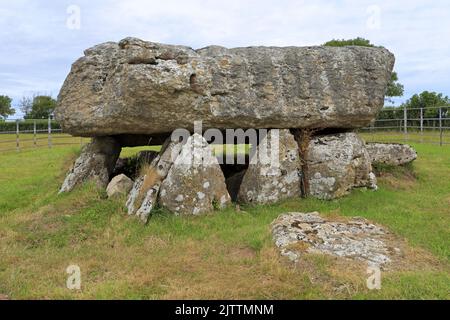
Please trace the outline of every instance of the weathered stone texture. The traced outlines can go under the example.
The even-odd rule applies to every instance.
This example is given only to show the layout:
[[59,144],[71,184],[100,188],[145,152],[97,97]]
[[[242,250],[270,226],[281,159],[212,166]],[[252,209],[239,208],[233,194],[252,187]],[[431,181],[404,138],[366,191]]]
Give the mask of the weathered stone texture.
[[198,134],[193,134],[187,141],[170,169],[166,178],[161,185],[159,196],[159,201],[160,205],[177,214],[196,215],[209,212],[226,207],[231,201],[230,197],[227,190],[224,176],[217,159],[213,156],[212,149],[203,137]]
[[125,175],[124,174],[120,174],[120,175],[115,176],[108,185],[106,189],[107,194],[108,198],[112,198],[122,196],[127,196],[130,191],[133,185],[133,181]]
[[238,201],[242,203],[267,204],[276,202],[288,198],[301,196],[300,185],[300,176],[301,166],[298,147],[293,135],[287,129],[283,130],[270,130],[265,138],[259,143],[255,156],[250,159],[250,164],[243,178],[238,195]]
[[71,190],[76,186],[89,180],[95,181],[98,186],[104,188],[108,185],[110,176],[112,173],[120,153],[121,148],[115,139],[108,137],[97,137],[92,139],[92,142],[82,148],[81,153],[70,170],[60,190],[60,193],[72,191]]
[[383,143],[367,143],[366,148],[373,164],[375,165],[382,164],[394,166],[403,165],[409,163],[413,161],[417,158],[417,153],[411,146],[403,144]]
[[[353,218],[347,221],[337,221],[329,220],[320,216],[318,212],[306,213],[294,213],[281,214],[272,224],[272,233],[275,244],[279,249],[282,255],[287,257],[293,261],[298,261],[301,257],[302,253],[308,253],[325,254],[343,258],[358,260],[367,262],[367,264],[381,267],[391,262],[394,255],[397,256],[402,253],[399,248],[391,247],[390,243],[391,241],[388,236],[389,232],[383,228],[373,224],[362,218]],[[304,248],[303,252],[298,248]]]
[[337,134],[321,135],[313,137],[309,145],[307,159],[309,190],[309,194],[320,199],[332,199],[344,196],[350,192],[354,187],[363,187],[376,188],[376,179],[372,171],[371,160],[366,150],[364,141],[360,139],[356,133],[341,133]]
[[351,47],[255,47],[228,49],[214,46],[196,50],[186,47],[147,42],[133,38],[127,38],[118,43],[110,42],[99,45],[85,51],[85,56],[75,62],[60,92],[55,114],[65,131],[74,135],[85,136],[169,133],[178,128],[192,129],[194,121],[202,120],[205,128],[354,128],[368,125],[383,105],[385,92],[394,63],[394,56],[385,48]]
[[135,214],[145,223],[148,219],[153,209],[157,203],[157,199],[161,184],[166,177],[176,158],[178,157],[182,147],[182,143],[178,141],[173,141],[169,137],[162,147],[159,155],[154,158],[151,163],[146,169],[142,176],[137,179],[129,195],[126,205],[128,209],[128,214],[131,215]]

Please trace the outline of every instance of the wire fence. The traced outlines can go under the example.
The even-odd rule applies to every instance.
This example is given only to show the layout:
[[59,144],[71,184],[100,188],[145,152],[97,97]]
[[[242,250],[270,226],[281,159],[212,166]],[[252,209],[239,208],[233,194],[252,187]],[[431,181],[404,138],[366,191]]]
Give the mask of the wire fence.
[[55,120],[49,119],[7,119],[9,120],[0,121],[0,152],[6,152],[27,150],[39,148],[51,148],[59,146],[78,145],[82,146],[90,140],[86,138],[77,138],[63,132],[60,126]]
[[[366,141],[375,142],[407,142],[437,144],[441,146],[446,146],[450,145],[450,107],[406,108],[392,107],[381,110],[377,119],[369,126],[358,131],[364,136]],[[9,119],[0,122],[0,152],[6,152],[27,150],[39,148],[51,148],[59,146],[78,145],[82,146],[83,144],[88,143],[91,139],[85,138],[74,137],[63,132],[60,125],[55,120],[49,119]]]
[[368,127],[359,130],[364,136],[367,141],[374,141],[383,142],[387,141],[394,142],[407,142],[422,143],[437,144],[441,146],[450,145],[450,115],[449,113],[450,107],[407,108],[392,107],[383,109],[379,114],[378,118]]

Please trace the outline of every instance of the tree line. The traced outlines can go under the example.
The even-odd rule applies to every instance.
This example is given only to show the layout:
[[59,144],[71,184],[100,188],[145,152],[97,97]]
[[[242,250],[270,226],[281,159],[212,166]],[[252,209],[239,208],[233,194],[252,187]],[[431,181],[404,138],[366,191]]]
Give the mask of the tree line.
[[[48,119],[48,117],[52,115],[56,106],[56,100],[49,95],[38,94],[34,94],[31,96],[24,96],[20,101],[18,105],[19,109],[24,113],[24,119]],[[14,115],[16,111],[12,106],[12,100],[9,96],[5,95],[0,95],[0,119],[5,119],[10,116]]]

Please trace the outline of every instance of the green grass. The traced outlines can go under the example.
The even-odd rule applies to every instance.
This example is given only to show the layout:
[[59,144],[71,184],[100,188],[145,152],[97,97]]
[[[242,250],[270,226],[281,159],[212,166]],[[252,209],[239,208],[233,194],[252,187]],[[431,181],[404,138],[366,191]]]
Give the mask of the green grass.
[[403,132],[397,130],[393,131],[380,131],[380,128],[372,131],[366,130],[362,130],[361,135],[369,142],[387,142],[408,143],[414,143],[440,144],[441,140],[444,145],[450,145],[450,130],[443,130],[442,135],[442,140],[439,130],[427,130],[421,133],[414,129],[409,129],[408,134],[404,134]]
[[[124,199],[113,201],[107,200],[104,193],[88,184],[69,194],[56,195],[66,171],[80,147],[62,147],[0,154],[0,293],[15,299],[31,298],[106,299],[115,298],[136,299],[197,298],[323,299],[327,298],[352,299],[448,299],[450,290],[450,148],[424,144],[413,144],[420,156],[413,166],[416,179],[409,179],[400,171],[389,172],[379,180],[380,191],[356,190],[348,197],[333,201],[322,201],[314,199],[297,199],[270,206],[244,207],[240,213],[231,208],[219,213],[198,217],[175,217],[161,210],[155,213],[148,225],[142,226],[137,220],[126,217],[123,206]],[[362,216],[386,226],[394,233],[405,240],[411,249],[410,265],[400,269],[383,272],[382,290],[370,291],[365,287],[366,273],[364,268],[349,269],[341,268],[335,260],[325,256],[306,256],[297,268],[279,257],[272,244],[269,224],[280,214],[288,211],[318,211],[325,215]],[[65,288],[66,268],[71,264],[79,264],[82,274],[82,290],[76,293]],[[122,155],[131,155],[142,148],[126,148]]]

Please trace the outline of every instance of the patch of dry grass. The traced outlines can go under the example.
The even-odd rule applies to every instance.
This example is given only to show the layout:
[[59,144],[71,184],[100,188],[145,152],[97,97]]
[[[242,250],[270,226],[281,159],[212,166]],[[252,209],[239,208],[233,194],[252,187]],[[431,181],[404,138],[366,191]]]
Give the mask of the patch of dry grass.
[[[85,185],[66,195],[56,195],[70,161],[76,155],[71,148],[24,154],[0,155],[0,275],[0,296],[15,299],[53,299],[58,298],[81,299],[164,299],[172,298],[257,299],[383,298],[387,299],[448,298],[449,283],[448,237],[449,215],[448,206],[450,179],[448,168],[450,153],[437,148],[419,148],[420,158],[415,165],[416,181],[410,188],[392,188],[381,178],[379,192],[357,190],[345,198],[333,201],[321,201],[313,199],[297,199],[270,206],[244,207],[238,212],[230,208],[222,212],[198,217],[175,217],[163,211],[157,212],[145,226],[128,217],[123,207],[123,201],[105,199],[103,191],[99,191],[92,185]],[[270,224],[279,214],[290,211],[305,212],[317,211],[326,216],[339,218],[361,216],[387,227],[404,253],[402,261],[394,261],[394,268],[382,272],[382,290],[369,291],[366,286],[367,275],[365,265],[322,255],[305,254],[298,264],[292,264],[278,254],[271,240]],[[71,264],[79,264],[82,274],[82,291],[69,291],[65,285],[67,277],[66,268]]]
[[387,186],[392,189],[396,189],[403,190],[412,189],[418,184],[416,173],[415,175],[413,165],[407,165],[403,166],[396,167],[384,166],[373,166],[378,179],[383,185]]
[[151,188],[156,184],[161,181],[162,177],[159,174],[156,168],[156,167],[151,164],[143,164],[139,171],[139,176],[143,176],[144,178],[143,182],[136,200],[136,207],[139,208],[142,203],[143,202],[148,191]]

